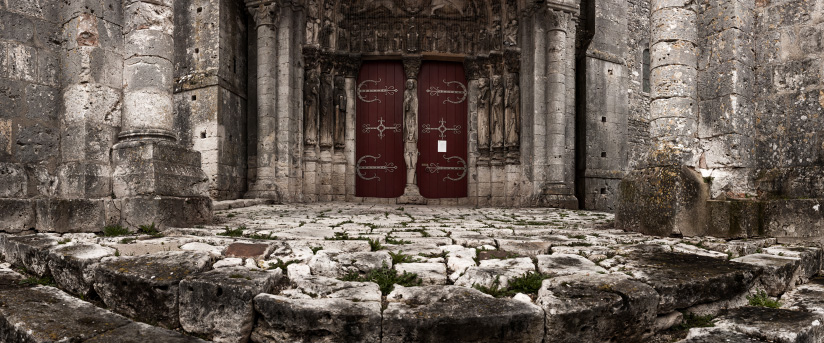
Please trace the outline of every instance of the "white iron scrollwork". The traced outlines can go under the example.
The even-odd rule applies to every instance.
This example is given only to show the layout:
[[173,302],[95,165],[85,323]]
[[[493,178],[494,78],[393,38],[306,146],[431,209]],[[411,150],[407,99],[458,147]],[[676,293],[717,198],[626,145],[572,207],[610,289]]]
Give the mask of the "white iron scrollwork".
[[453,131],[454,134],[461,134],[461,125],[456,125],[451,128],[447,128],[445,119],[442,118],[439,122],[440,126],[436,128],[432,128],[429,124],[422,125],[423,129],[420,131],[424,133],[429,133],[434,130],[440,132],[439,138],[446,139],[446,131]]
[[[436,175],[440,171],[447,171],[447,174],[443,181],[451,180],[452,181],[458,181],[462,179],[466,176],[467,172],[467,168],[465,160],[457,156],[448,157],[444,154],[443,157],[447,162],[454,160],[457,160],[457,163],[461,166],[455,167],[446,167],[440,166],[436,163],[424,164],[425,170],[430,173],[435,173]],[[459,175],[455,177],[451,177],[448,173],[450,171],[460,171]]]
[[394,172],[398,167],[393,164],[395,163],[384,163],[384,165],[366,166],[362,166],[362,163],[369,159],[376,161],[381,158],[380,154],[376,156],[365,155],[359,159],[356,165],[356,171],[358,175],[361,179],[367,180],[371,180],[375,179],[380,181],[380,177],[377,176],[377,173],[370,177],[361,172],[364,170],[383,170],[387,172]]
[[385,120],[381,117],[378,121],[379,124],[377,126],[371,127],[367,124],[363,124],[363,132],[368,133],[372,130],[376,130],[379,132],[378,136],[381,141],[384,136],[384,130],[391,130],[397,133],[401,133],[401,124],[397,123],[392,126],[387,126],[384,124]]
[[377,80],[366,80],[360,83],[357,88],[358,98],[362,101],[369,103],[370,102],[382,102],[376,95],[373,99],[368,99],[363,95],[366,93],[382,93],[385,95],[394,95],[399,90],[392,86],[388,86],[383,88],[371,89],[362,89],[367,83],[371,83],[377,85],[383,80],[379,79]]
[[448,86],[455,84],[461,89],[459,90],[440,90],[439,87],[432,86],[426,91],[432,96],[438,96],[441,94],[459,94],[460,98],[457,100],[453,100],[448,95],[446,99],[443,103],[444,104],[450,103],[457,104],[461,103],[466,100],[467,96],[467,89],[465,85],[458,81],[450,81],[442,80]]

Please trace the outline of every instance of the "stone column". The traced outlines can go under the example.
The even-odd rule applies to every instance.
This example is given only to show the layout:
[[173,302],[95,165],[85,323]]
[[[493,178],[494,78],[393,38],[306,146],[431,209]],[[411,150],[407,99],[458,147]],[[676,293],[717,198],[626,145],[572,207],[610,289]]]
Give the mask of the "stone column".
[[345,79],[345,91],[349,100],[347,103],[347,114],[345,124],[345,141],[344,152],[346,163],[345,175],[346,201],[354,200],[355,194],[355,183],[356,173],[355,169],[356,157],[356,110],[357,99],[356,94],[356,84],[361,62],[360,55],[349,55],[344,63],[343,72]]
[[426,204],[426,199],[421,196],[416,181],[415,175],[419,153],[417,145],[418,139],[418,110],[417,87],[417,78],[421,65],[421,57],[417,55],[413,56],[404,56],[403,63],[406,76],[403,107],[404,115],[403,135],[404,139],[404,156],[407,167],[407,183],[403,195],[397,201],[401,204]]
[[695,3],[688,1],[653,0],[651,22],[651,58],[652,62],[651,83],[650,134],[652,141],[646,160],[640,168],[631,172],[621,181],[615,226],[649,234],[668,236],[673,234],[686,235],[703,235],[706,229],[708,187],[696,169],[697,159],[696,155],[698,118],[697,80],[698,47]]
[[257,35],[257,95],[257,147],[256,180],[250,185],[246,198],[266,198],[281,201],[281,190],[279,190],[275,182],[275,163],[277,159],[276,142],[277,130],[276,102],[277,68],[277,20],[280,8],[277,3],[270,2],[259,4],[248,8],[254,19],[254,24]]
[[211,201],[206,197],[207,179],[201,168],[200,153],[176,144],[177,134],[174,130],[173,96],[173,60],[174,42],[172,34],[174,30],[172,2],[151,0],[125,0],[124,8],[125,59],[123,73],[123,97],[122,130],[118,136],[120,142],[113,147],[113,160],[115,167],[113,178],[114,195],[123,201],[122,212],[123,220],[128,227],[154,223],[163,226],[172,225],[176,226],[209,221],[211,214]]
[[464,62],[465,73],[467,78],[469,122],[469,138],[468,163],[469,170],[468,191],[469,204],[478,206],[478,158],[480,154],[479,142],[478,119],[479,68],[477,58],[473,57],[467,57]]
[[547,183],[562,184],[564,180],[565,156],[566,112],[566,57],[567,29],[569,14],[565,12],[551,9],[547,12],[546,62],[547,66],[547,77],[546,106],[547,110],[546,125],[546,139]]

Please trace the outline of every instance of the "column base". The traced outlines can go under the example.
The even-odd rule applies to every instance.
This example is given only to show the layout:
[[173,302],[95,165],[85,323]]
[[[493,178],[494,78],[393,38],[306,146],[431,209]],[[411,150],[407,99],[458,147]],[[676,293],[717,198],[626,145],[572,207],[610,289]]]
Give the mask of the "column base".
[[188,149],[171,142],[154,140],[122,141],[113,147],[113,158],[114,170],[112,180],[114,193],[117,198],[123,198],[143,196],[201,197],[207,195],[208,179],[201,167],[201,156],[199,152]]
[[277,185],[273,183],[265,182],[267,183],[260,182],[256,182],[250,186],[249,190],[246,193],[244,197],[252,199],[268,199],[273,200],[278,203],[282,201],[281,193]]
[[578,200],[568,185],[561,183],[547,183],[542,186],[535,199],[536,206],[541,207],[546,207],[567,209],[571,209],[575,210],[579,208]]
[[427,199],[421,196],[418,186],[413,184],[407,184],[404,193],[401,197],[397,198],[397,204],[413,204],[424,205],[427,203]]

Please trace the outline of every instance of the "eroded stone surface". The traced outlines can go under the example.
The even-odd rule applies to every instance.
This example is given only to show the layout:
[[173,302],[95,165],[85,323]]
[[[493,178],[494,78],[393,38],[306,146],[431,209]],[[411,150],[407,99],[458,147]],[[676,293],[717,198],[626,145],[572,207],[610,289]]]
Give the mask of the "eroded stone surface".
[[284,342],[289,341],[332,342],[381,342],[381,303],[376,301],[356,302],[338,298],[312,299],[294,299],[268,294],[261,294],[254,298],[255,309],[259,314],[252,337],[253,341],[260,342],[267,341]]
[[272,292],[283,275],[279,268],[271,272],[241,268],[221,268],[188,277],[180,282],[179,289],[179,315],[181,327],[188,332],[206,336],[216,342],[241,342],[247,339],[251,335],[254,319],[253,298],[259,294]]
[[179,326],[178,307],[178,289],[180,281],[192,274],[204,271],[209,267],[210,261],[208,254],[199,253],[168,252],[151,255],[105,259],[94,267],[94,289],[108,307],[117,312],[145,322],[155,323],[166,328],[175,328]]
[[545,280],[538,294],[537,303],[546,311],[546,340],[561,342],[641,341],[645,334],[650,334],[658,312],[659,295],[652,287],[619,274],[613,275],[585,275],[575,274]]
[[383,342],[451,342],[455,341],[476,342],[541,342],[543,338],[543,311],[537,306],[519,301],[494,298],[472,289],[456,286],[441,286],[407,287],[396,286],[394,291],[387,296],[388,306],[383,313]]

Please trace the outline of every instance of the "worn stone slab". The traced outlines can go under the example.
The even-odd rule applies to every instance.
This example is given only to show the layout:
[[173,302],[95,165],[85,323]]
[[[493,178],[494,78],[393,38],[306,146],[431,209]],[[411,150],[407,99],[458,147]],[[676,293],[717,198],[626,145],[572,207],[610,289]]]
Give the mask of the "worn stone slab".
[[824,341],[824,326],[822,321],[824,317],[817,313],[758,307],[743,307],[729,311],[714,322],[716,328],[742,333],[752,337],[772,342],[787,343],[811,343]]
[[680,340],[676,343],[768,343],[772,341],[764,340],[746,335],[742,333],[716,328],[698,328],[696,329],[691,329],[686,339]]
[[479,267],[469,267],[461,277],[460,276],[454,284],[458,286],[471,287],[475,285],[486,287],[492,287],[497,282],[500,287],[507,287],[511,279],[526,274],[526,272],[535,272],[535,266],[531,259],[527,257],[522,258],[506,259],[493,259],[480,261]]
[[49,253],[48,262],[49,269],[54,280],[58,287],[70,293],[81,296],[88,296],[92,289],[91,270],[91,266],[105,257],[115,255],[115,250],[111,248],[105,247],[95,244],[85,244],[79,244],[59,245]]
[[270,246],[267,244],[239,243],[233,243],[228,246],[224,252],[225,257],[250,258],[257,260],[261,260],[266,258],[270,252]]
[[388,252],[384,251],[372,252],[367,252],[345,253],[333,251],[320,250],[309,260],[308,264],[312,271],[312,275],[318,275],[330,277],[341,277],[350,272],[366,273],[371,270],[380,268],[384,266],[392,267],[392,259]]
[[14,236],[6,236],[2,243],[2,254],[5,258],[5,260],[13,265],[24,267],[29,272],[41,277],[49,274],[48,263],[48,258],[49,250],[58,244],[58,239],[53,236],[44,234],[36,234],[38,235]]
[[457,286],[440,286],[404,287],[396,285],[394,291],[387,296],[388,306],[383,313],[383,343],[407,342],[541,342],[543,338],[543,312],[538,306],[515,300],[494,298],[476,290]]
[[810,247],[795,247],[773,246],[763,249],[764,252],[770,254],[787,257],[793,257],[801,259],[800,269],[797,282],[805,282],[821,271],[824,258],[824,254],[820,248]]
[[814,312],[824,316],[824,278],[820,277],[814,277],[810,283],[799,286],[796,288],[785,293],[780,300],[783,308],[792,310],[807,311]]
[[447,282],[447,271],[445,263],[400,263],[394,266],[398,273],[412,273],[417,274],[422,281],[422,285],[445,285]]
[[496,239],[499,249],[516,253],[520,255],[533,257],[539,255],[548,254],[553,242],[543,241],[534,241],[511,239]]
[[199,253],[167,252],[158,254],[133,257],[106,258],[94,267],[94,289],[106,305],[114,311],[145,322],[152,323],[168,328],[179,328],[178,301],[178,289],[180,281],[193,274],[205,271],[210,265],[209,254]]
[[187,332],[202,335],[215,342],[242,342],[248,339],[252,332],[254,317],[253,298],[259,294],[264,293],[271,293],[282,277],[282,273],[280,269],[271,272],[241,268],[223,268],[193,275],[181,281],[179,288],[179,315],[181,327]]
[[260,294],[254,298],[255,309],[259,314],[252,336],[252,341],[259,342],[271,341],[276,342],[381,342],[381,302],[356,302],[337,298],[315,299],[295,299],[269,294]]
[[537,255],[537,265],[539,273],[558,276],[574,274],[582,274],[589,275],[598,273],[603,274],[607,271],[588,259],[579,255],[569,254],[555,254],[551,255]]
[[652,287],[619,274],[601,275],[602,274],[589,275],[573,274],[545,280],[540,288],[536,302],[546,312],[546,342],[627,342],[642,341],[643,336],[652,331],[658,311],[659,295]]
[[360,282],[342,281],[337,279],[320,276],[310,276],[296,275],[296,277],[290,277],[292,288],[281,292],[282,295],[294,298],[339,298],[358,302],[361,301],[381,301],[381,293],[378,285],[371,282]]
[[643,246],[626,256],[628,266],[632,268],[633,277],[652,286],[660,295],[659,313],[667,313],[677,309],[683,309],[698,304],[711,302],[731,298],[748,290],[756,277],[760,272],[758,268],[750,265],[703,256],[661,251],[659,246],[644,250]]
[[175,343],[207,343],[203,340],[195,337],[184,335],[175,331],[165,329],[138,322],[132,323],[98,335],[88,340],[83,343],[135,343],[152,342]]
[[734,259],[731,261],[749,264],[761,268],[761,272],[755,281],[755,288],[765,291],[771,296],[776,297],[795,287],[796,279],[800,276],[796,275],[800,267],[801,258],[779,256],[759,253],[745,256]]

